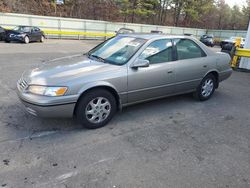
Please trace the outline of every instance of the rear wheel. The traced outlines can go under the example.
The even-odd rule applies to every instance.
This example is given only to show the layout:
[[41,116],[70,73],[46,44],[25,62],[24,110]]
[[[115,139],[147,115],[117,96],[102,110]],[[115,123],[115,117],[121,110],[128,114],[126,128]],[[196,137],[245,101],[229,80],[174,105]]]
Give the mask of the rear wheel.
[[116,101],[113,95],[109,92],[105,90],[101,89],[97,89],[86,93],[80,100],[77,104],[76,111],[76,115],[77,119],[83,126],[84,127],[90,129],[94,129],[102,127],[106,125],[112,118],[117,110],[117,108]]
[[42,34],[40,41],[42,44],[44,42],[45,38]]
[[30,40],[28,36],[25,36],[24,39],[24,43],[27,44],[31,41]]
[[201,82],[196,91],[194,94],[195,98],[196,98],[201,101],[204,101],[209,99],[213,94],[215,90],[216,85],[216,81],[215,77],[211,74],[208,74]]

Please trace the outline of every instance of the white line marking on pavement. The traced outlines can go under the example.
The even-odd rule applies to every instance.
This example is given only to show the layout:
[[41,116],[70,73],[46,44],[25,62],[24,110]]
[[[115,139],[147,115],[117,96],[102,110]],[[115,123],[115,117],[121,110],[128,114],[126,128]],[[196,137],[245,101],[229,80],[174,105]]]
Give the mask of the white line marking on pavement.
[[71,171],[73,172],[66,173],[61,175],[57,177],[56,178],[57,181],[62,181],[67,179],[73,176],[76,176],[78,173],[78,171]]

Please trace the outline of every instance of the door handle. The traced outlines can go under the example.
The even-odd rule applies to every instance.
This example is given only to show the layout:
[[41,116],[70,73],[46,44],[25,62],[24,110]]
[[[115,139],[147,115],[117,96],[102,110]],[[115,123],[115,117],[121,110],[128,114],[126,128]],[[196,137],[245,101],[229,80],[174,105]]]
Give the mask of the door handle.
[[166,73],[170,74],[174,72],[173,71],[171,70]]
[[204,68],[207,68],[207,65],[203,65]]

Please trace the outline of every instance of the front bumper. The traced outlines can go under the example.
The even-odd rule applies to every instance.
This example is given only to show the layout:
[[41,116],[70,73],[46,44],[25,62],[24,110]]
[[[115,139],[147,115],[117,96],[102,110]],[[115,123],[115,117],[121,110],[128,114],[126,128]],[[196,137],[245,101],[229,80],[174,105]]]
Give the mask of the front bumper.
[[58,117],[67,118],[73,117],[74,110],[75,106],[75,103],[65,104],[55,105],[51,105],[45,106],[33,104],[22,100],[22,102],[24,105],[25,109],[28,113],[33,115],[35,116],[49,118],[54,118]]
[[10,41],[15,41],[24,42],[24,37],[13,35],[10,35],[6,36],[5,40]]
[[35,116],[44,117],[50,117],[48,118],[55,117],[63,117],[67,118],[73,116],[76,103],[79,96],[78,95],[74,95],[57,97],[53,97],[41,96],[28,93],[24,92],[17,84],[17,90],[18,88],[17,94],[21,101],[24,105],[27,112]]

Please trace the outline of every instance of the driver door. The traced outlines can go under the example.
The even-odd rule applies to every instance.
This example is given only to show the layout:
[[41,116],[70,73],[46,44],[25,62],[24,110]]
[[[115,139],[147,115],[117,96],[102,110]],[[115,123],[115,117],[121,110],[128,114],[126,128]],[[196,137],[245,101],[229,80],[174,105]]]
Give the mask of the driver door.
[[165,96],[170,94],[174,92],[175,75],[174,72],[174,63],[173,44],[170,39],[161,39],[152,42],[141,54],[138,58],[141,59],[145,59],[149,61],[149,67],[129,68],[128,73],[128,103],[133,103],[137,102],[151,99]]

